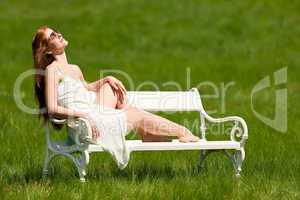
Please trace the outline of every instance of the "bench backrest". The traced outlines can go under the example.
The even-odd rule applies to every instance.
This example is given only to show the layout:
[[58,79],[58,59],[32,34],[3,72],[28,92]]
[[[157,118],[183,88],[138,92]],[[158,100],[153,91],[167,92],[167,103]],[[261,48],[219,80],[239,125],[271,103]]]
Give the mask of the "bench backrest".
[[135,107],[150,111],[201,111],[202,107],[200,96],[196,88],[194,88],[188,91],[127,91],[127,95],[129,103]]

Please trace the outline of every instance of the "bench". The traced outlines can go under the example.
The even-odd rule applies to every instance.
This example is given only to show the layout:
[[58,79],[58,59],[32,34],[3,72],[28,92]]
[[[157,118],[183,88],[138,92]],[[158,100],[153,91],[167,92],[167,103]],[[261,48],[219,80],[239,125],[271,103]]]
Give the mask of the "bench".
[[[244,147],[248,137],[248,131],[246,122],[241,117],[233,116],[222,118],[214,118],[208,115],[203,108],[199,92],[197,88],[193,88],[188,91],[128,91],[127,95],[129,103],[134,106],[151,112],[158,111],[195,111],[199,113],[200,127],[200,131],[201,141],[190,143],[181,143],[176,139],[166,142],[144,142],[141,140],[127,140],[127,144],[131,152],[136,151],[154,151],[177,150],[200,150],[198,167],[203,167],[204,160],[210,152],[214,152],[219,151],[224,152],[233,164],[236,176],[240,176],[242,163],[245,158],[245,154]],[[63,141],[53,141],[50,137],[50,122],[45,124],[46,142],[46,151],[43,172],[44,178],[48,173],[48,166],[53,157],[60,155],[65,156],[71,159],[77,168],[81,182],[85,182],[86,168],[89,162],[89,154],[95,152],[103,152],[102,147],[85,141],[91,134],[91,128],[87,120],[80,118],[73,118],[73,120],[65,119],[60,119],[50,118],[51,121],[57,124],[65,124],[67,128],[68,138]],[[210,141],[206,140],[206,122],[217,123],[231,122],[232,126],[230,130],[230,140],[220,141]]]

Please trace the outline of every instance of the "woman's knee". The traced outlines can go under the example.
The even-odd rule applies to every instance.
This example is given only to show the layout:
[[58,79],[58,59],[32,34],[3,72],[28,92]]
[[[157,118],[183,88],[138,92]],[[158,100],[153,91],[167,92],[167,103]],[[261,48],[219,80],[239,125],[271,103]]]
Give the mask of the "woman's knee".
[[100,91],[103,90],[108,92],[112,94],[114,94],[113,90],[109,83],[105,83],[100,87]]
[[120,97],[116,95],[114,91],[109,83],[104,83],[106,84],[103,84],[100,90],[103,90],[105,94],[105,96],[109,95],[110,96],[113,98],[113,103],[116,105],[115,108],[120,109],[126,108],[129,104],[128,103],[128,99],[126,95],[123,96],[123,100],[121,101]]
[[106,106],[115,108],[117,104],[118,99],[116,95],[114,93],[111,87],[108,83],[106,83],[102,85],[97,93],[97,100],[99,104]]

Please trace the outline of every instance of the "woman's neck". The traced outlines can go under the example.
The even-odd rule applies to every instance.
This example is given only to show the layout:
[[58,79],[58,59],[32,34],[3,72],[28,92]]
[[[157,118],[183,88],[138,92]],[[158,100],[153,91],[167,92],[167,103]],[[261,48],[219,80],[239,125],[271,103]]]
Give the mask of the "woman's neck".
[[64,64],[68,64],[67,58],[65,52],[61,53],[63,54],[55,55],[54,57],[57,62]]

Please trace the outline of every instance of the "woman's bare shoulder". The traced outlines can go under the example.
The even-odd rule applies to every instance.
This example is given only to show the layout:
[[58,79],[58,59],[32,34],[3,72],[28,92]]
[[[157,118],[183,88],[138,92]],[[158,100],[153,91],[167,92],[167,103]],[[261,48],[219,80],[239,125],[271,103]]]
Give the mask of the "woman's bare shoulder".
[[75,72],[82,73],[82,71],[80,67],[78,65],[74,64],[70,64],[74,70],[75,70],[77,71]]
[[81,70],[79,66],[75,64],[70,64],[70,67],[71,65],[74,69]]
[[57,69],[58,65],[56,63],[52,63],[48,65],[45,70],[45,74],[48,75],[46,74],[51,75],[49,74],[56,75],[54,74],[60,75],[58,74],[57,73]]

